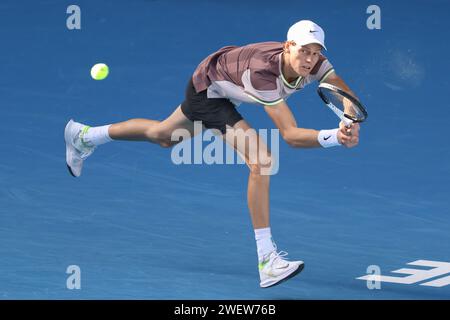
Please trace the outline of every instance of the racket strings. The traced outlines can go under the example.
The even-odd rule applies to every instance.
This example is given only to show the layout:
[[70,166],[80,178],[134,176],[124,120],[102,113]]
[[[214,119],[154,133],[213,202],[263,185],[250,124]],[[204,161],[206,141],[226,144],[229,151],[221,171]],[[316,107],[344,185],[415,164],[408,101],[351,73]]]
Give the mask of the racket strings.
[[326,91],[325,95],[328,101],[334,105],[336,107],[343,111],[346,116],[356,121],[361,120],[365,118],[365,116],[361,111],[358,106],[349,99],[343,96],[338,93],[330,91]]

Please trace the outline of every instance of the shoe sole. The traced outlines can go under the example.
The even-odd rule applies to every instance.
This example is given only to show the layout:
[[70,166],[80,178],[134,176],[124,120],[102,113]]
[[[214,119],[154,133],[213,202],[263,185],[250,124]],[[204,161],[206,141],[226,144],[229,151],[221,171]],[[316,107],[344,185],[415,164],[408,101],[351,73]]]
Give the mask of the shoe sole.
[[67,163],[68,146],[70,143],[69,139],[67,135],[68,135],[68,128],[73,122],[72,118],[67,124],[65,128],[64,141],[65,139],[66,149],[66,165],[69,172],[73,177],[77,178],[77,177],[73,172],[69,165]]
[[70,174],[75,178],[77,178],[77,176],[75,176],[75,175],[72,171],[69,165],[66,164],[67,167]]
[[297,269],[288,276],[285,278],[273,284],[268,286],[262,287],[263,289],[273,287],[282,283],[292,278],[300,273],[304,268],[305,264],[303,262]]

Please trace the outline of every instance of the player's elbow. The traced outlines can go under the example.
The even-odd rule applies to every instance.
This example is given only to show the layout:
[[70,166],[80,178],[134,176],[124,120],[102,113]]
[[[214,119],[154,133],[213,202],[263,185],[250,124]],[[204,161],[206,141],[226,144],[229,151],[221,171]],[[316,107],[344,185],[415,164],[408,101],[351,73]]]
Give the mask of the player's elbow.
[[281,134],[283,139],[288,145],[292,147],[296,147],[296,140],[295,135],[293,131],[294,130],[285,130],[281,132]]

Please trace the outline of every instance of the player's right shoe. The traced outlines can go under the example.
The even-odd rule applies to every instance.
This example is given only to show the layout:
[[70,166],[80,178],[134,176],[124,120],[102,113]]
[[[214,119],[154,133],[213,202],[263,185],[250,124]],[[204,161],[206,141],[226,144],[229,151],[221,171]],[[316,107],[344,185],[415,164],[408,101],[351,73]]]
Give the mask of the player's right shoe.
[[90,127],[80,123],[75,122],[71,119],[67,124],[65,128],[64,136],[66,145],[66,161],[68,169],[71,175],[78,178],[81,174],[82,169],[84,160],[93,153],[96,147],[83,141],[83,137],[84,135]]
[[303,270],[304,266],[304,261],[288,261],[282,258],[288,254],[283,251],[277,253],[275,249],[262,260],[258,265],[260,277],[260,287],[265,288],[277,285],[293,277],[298,274]]

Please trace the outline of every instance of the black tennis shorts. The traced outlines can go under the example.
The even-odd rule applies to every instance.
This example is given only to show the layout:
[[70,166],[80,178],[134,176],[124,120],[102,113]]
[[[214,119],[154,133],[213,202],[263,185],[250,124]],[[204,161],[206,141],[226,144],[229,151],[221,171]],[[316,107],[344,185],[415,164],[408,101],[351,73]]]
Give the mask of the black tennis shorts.
[[191,78],[186,89],[185,99],[181,105],[181,110],[188,119],[192,121],[202,121],[202,123],[206,128],[210,129],[214,128],[220,130],[224,135],[226,132],[226,125],[232,126],[244,118],[240,114],[236,109],[234,104],[229,99],[223,98],[207,98],[207,90],[197,93],[195,89]]

